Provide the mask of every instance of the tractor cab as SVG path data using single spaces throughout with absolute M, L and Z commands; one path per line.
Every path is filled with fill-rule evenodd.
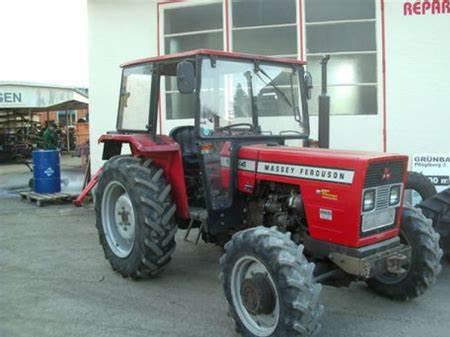
M 309 139 L 309 122 L 306 98 L 310 88 L 304 80 L 309 78 L 304 69 L 304 62 L 290 59 L 280 59 L 208 50 L 198 50 L 187 53 L 135 61 L 124 65 L 120 96 L 117 129 L 121 132 L 145 132 L 150 134 L 156 142 L 163 128 L 180 147 L 189 204 L 214 210 L 230 208 L 233 202 L 232 192 L 235 188 L 237 170 L 231 170 L 228 176 L 221 175 L 222 167 L 227 164 L 231 167 L 239 165 L 237 153 L 244 144 L 289 144 L 300 145 Z M 169 109 L 172 115 L 190 117 L 178 121 L 188 121 L 188 125 L 170 120 L 162 127 L 167 121 L 158 120 L 161 116 L 161 110 L 167 116 Z

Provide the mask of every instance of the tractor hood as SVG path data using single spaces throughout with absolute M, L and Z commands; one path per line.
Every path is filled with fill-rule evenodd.
M 270 157 L 274 156 L 278 158 L 282 156 L 288 161 L 294 160 L 291 163 L 296 163 L 301 157 L 301 162 L 313 160 L 316 164 L 316 160 L 329 162 L 338 160 L 340 164 L 351 167 L 357 163 L 390 160 L 407 160 L 408 157 L 404 155 L 390 154 L 386 153 L 346 150 L 341 150 L 298 147 L 293 146 L 271 145 L 253 145 L 249 146 L 241 146 L 241 154 L 258 154 L 263 159 L 262 157 Z
M 408 157 L 403 155 L 358 151 L 295 147 L 291 146 L 252 145 L 240 147 L 239 156 L 239 165 L 241 170 L 247 161 L 255 161 L 255 171 L 260 173 L 281 175 L 307 179 L 327 181 L 332 183 L 353 184 L 356 177 L 356 172 L 365 172 L 370 164 L 375 163 L 402 162 L 405 169 L 407 163 Z M 360 179 L 364 176 L 360 174 Z

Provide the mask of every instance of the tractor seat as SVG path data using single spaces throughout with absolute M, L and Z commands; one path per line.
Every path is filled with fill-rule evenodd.
M 171 137 L 180 145 L 183 159 L 183 162 L 189 164 L 199 164 L 199 157 L 200 151 L 198 146 L 196 142 L 195 131 L 194 126 L 181 126 L 175 128 L 170 131 L 169 136 Z

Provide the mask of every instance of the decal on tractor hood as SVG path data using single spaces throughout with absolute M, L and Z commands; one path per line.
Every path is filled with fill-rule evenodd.
M 257 166 L 255 160 L 239 159 L 238 164 L 238 169 L 243 170 L 266 174 L 280 175 L 285 176 L 298 178 L 324 181 L 347 184 L 352 184 L 354 175 L 354 170 L 348 170 L 320 167 L 285 164 L 269 162 L 258 162 Z M 230 158 L 226 156 L 221 156 L 221 167 L 230 168 Z
M 265 162 L 259 162 L 257 168 L 257 173 L 265 173 L 299 178 L 325 181 L 348 184 L 352 184 L 354 175 L 354 170 L 349 170 L 337 169 L 320 167 L 310 166 L 295 165 Z
M 238 162 L 238 169 L 243 170 L 250 171 L 254 172 L 256 168 L 256 162 L 253 160 L 239 159 Z M 230 166 L 230 158 L 225 156 L 222 156 L 221 159 L 221 166 L 227 168 L 231 167 Z

